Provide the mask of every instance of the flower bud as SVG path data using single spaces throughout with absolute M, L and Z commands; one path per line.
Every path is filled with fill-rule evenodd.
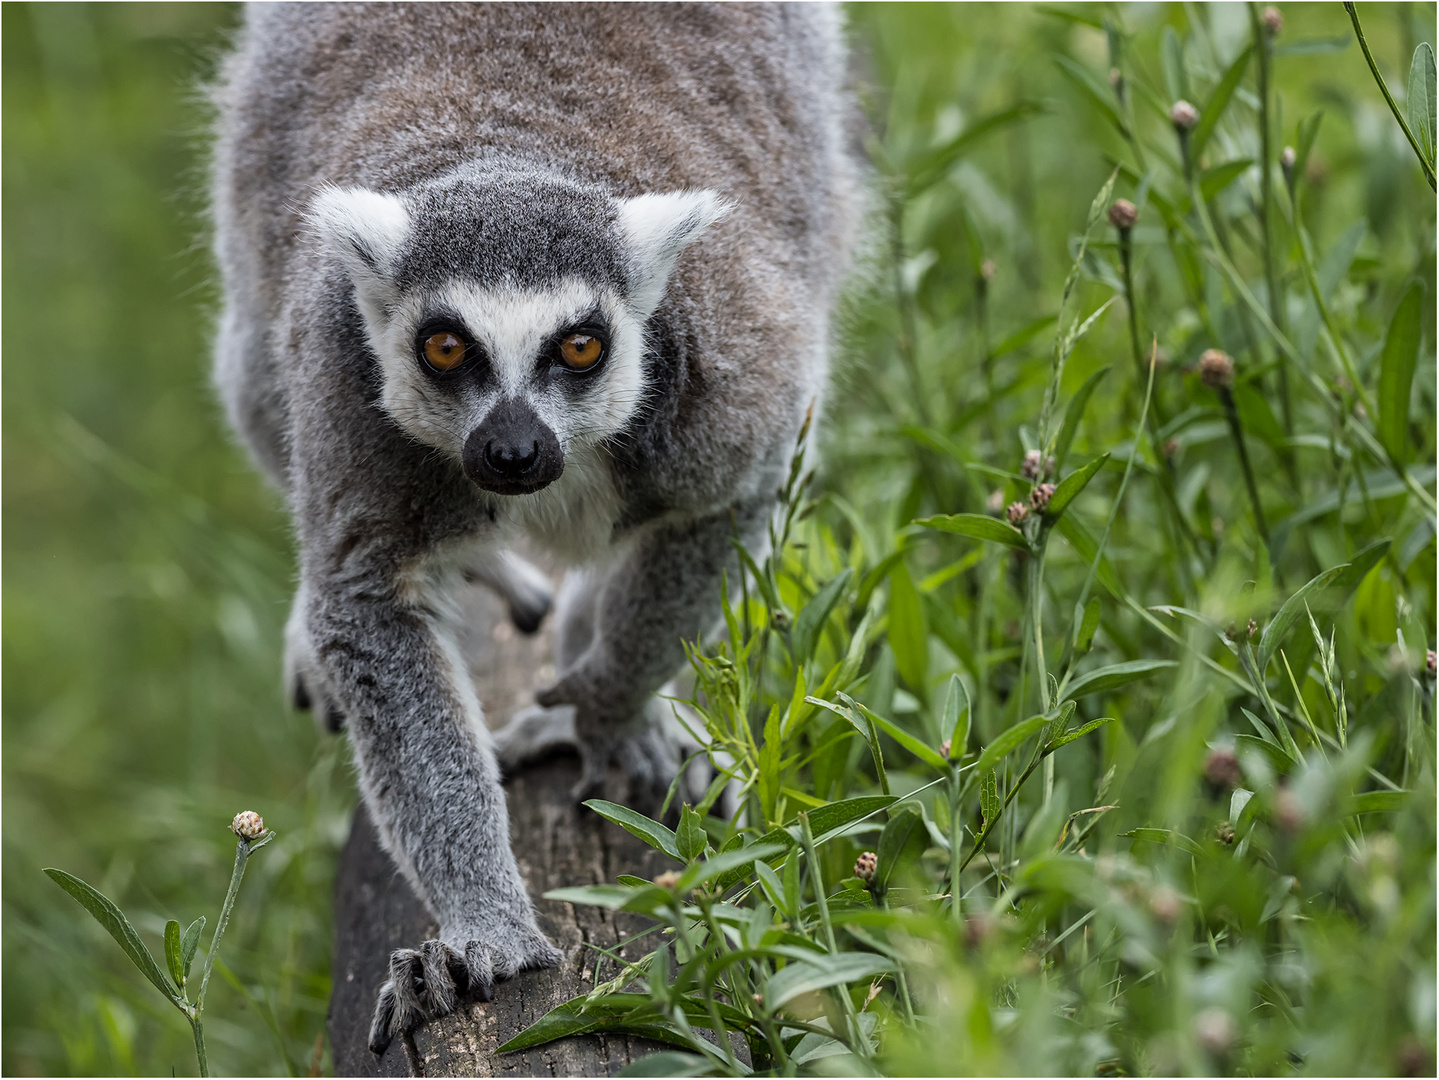
M 1038 479 L 1042 465 L 1042 456 L 1039 450 L 1028 450 L 1024 457 L 1021 468 L 1021 474 L 1027 479 Z
M 1051 483 L 1044 483 L 1037 486 L 1030 494 L 1030 507 L 1036 513 L 1045 511 L 1055 491 L 1055 485 Z
M 1125 199 L 1118 199 L 1109 207 L 1108 218 L 1111 224 L 1123 233 L 1128 232 L 1137 223 L 1138 211 L 1133 203 Z
M 657 886 L 667 889 L 672 889 L 676 885 L 680 878 L 680 874 L 676 871 L 670 870 L 660 874 L 653 879 L 653 883 Z
M 1004 494 L 1002 489 L 996 489 L 987 497 L 986 506 L 989 512 L 996 515 L 1001 514 L 1005 509 Z
M 1016 501 L 1009 505 L 1006 512 L 1009 523 L 1017 527 L 1029 516 L 1028 509 L 1023 502 Z
M 235 816 L 231 825 L 232 832 L 240 838 L 251 841 L 261 838 L 266 833 L 266 828 L 260 815 L 253 811 L 243 811 Z
M 1432 677 L 1436 674 L 1436 666 L 1439 666 L 1439 657 L 1436 657 L 1436 651 L 1431 649 L 1426 651 L 1426 673 Z
M 1282 33 L 1284 21 L 1282 14 L 1275 6 L 1266 6 L 1261 13 L 1261 21 L 1267 36 L 1272 39 L 1277 37 Z
M 1172 458 L 1176 456 L 1180 449 L 1182 444 L 1177 437 L 1171 437 L 1162 444 L 1162 451 L 1166 458 Z
M 939 749 L 940 755 L 946 759 L 949 758 L 952 746 L 952 743 L 950 739 L 946 739 L 941 742 Z
M 860 854 L 854 867 L 854 876 L 868 883 L 873 881 L 877 867 L 877 856 L 874 852 L 866 851 Z
M 980 276 L 984 281 L 988 281 L 994 277 L 997 269 L 994 261 L 990 259 L 985 259 L 982 263 L 980 269 Z
M 1222 745 L 1210 751 L 1205 760 L 1204 767 L 1204 774 L 1207 781 L 1217 787 L 1231 789 L 1239 787 L 1243 778 L 1239 760 L 1234 749 Z
M 1176 130 L 1186 134 L 1196 126 L 1199 120 L 1199 111 L 1190 103 L 1182 99 L 1175 102 L 1170 110 L 1169 117 Z
M 1196 1042 L 1209 1053 L 1216 1056 L 1224 1056 L 1233 1048 L 1239 1034 L 1237 1023 L 1229 1012 L 1217 1006 L 1212 1006 L 1201 1011 L 1193 1018 L 1193 1031 Z
M 1228 820 L 1216 827 L 1215 834 L 1216 838 L 1222 843 L 1226 845 L 1232 845 L 1236 837 L 1234 826 Z
M 1150 910 L 1161 923 L 1171 925 L 1177 920 L 1182 911 L 1182 900 L 1180 896 L 1171 886 L 1162 885 L 1153 890 L 1150 896 L 1149 903 Z
M 1209 349 L 1202 354 L 1199 360 L 1198 368 L 1201 379 L 1206 385 L 1216 390 L 1223 390 L 1232 387 L 1234 380 L 1234 364 L 1232 359 L 1220 349 Z
M 1256 619 L 1250 618 L 1247 623 L 1246 629 L 1247 637 L 1251 639 L 1255 637 L 1259 632 L 1259 627 Z

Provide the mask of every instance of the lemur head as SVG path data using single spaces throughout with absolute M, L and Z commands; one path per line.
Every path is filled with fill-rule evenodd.
M 484 170 L 472 164 L 437 182 L 394 194 L 358 188 L 324 188 L 311 203 L 309 217 L 326 255 L 340 261 L 354 285 L 356 298 L 383 375 L 382 406 L 412 436 L 455 456 L 472 482 L 493 493 L 515 495 L 534 493 L 560 477 L 568 458 L 623 430 L 641 404 L 644 390 L 643 345 L 645 324 L 661 300 L 677 255 L 729 208 L 710 190 L 617 198 L 550 173 Z

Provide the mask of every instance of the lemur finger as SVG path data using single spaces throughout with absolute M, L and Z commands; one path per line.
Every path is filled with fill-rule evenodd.
M 411 1026 L 423 1013 L 423 1007 L 419 997 L 419 992 L 422 986 L 423 970 L 419 951 L 412 949 L 397 949 L 390 956 L 390 977 L 395 999 L 395 1012 L 390 1034 L 396 1035 Z
M 468 980 L 467 991 L 476 995 L 483 1001 L 490 1000 L 494 983 L 492 968 L 492 959 L 490 951 L 482 942 L 473 940 L 465 946 L 465 966 Z
M 446 944 L 437 940 L 430 940 L 423 943 L 419 951 L 422 983 L 417 993 L 427 1020 L 447 1014 L 453 1010 L 456 1002 L 455 986 L 449 970 L 449 962 L 453 954 Z
M 393 981 L 387 980 L 382 986 L 379 992 L 368 1038 L 369 1049 L 377 1055 L 383 1054 L 390 1044 L 395 1032 L 392 1030 L 396 1005 Z

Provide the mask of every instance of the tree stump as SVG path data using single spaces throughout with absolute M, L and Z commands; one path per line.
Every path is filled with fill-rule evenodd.
M 391 950 L 435 937 L 438 927 L 384 852 L 362 804 L 356 811 L 350 836 L 340 860 L 335 889 L 336 936 L 328 1030 L 336 1076 L 608 1076 L 660 1046 L 645 1039 L 599 1034 L 574 1036 L 525 1051 L 497 1056 L 495 1049 L 556 1006 L 592 988 L 601 956 L 585 943 L 611 949 L 651 924 L 641 917 L 540 899 L 545 890 L 612 881 L 622 872 L 651 878 L 667 867 L 663 856 L 616 826 L 573 803 L 568 792 L 580 774 L 576 758 L 560 758 L 525 770 L 506 781 L 513 847 L 528 888 L 536 900 L 540 926 L 566 955 L 559 969 L 528 972 L 496 985 L 491 1002 L 467 998 L 453 1014 L 424 1026 L 377 1057 L 367 1047 L 369 1023 Z M 513 711 L 531 702 L 534 688 L 553 678 L 548 632 L 527 639 L 516 632 L 493 596 L 477 589 L 466 600 L 469 631 L 465 647 L 490 727 L 501 726 Z M 642 942 L 621 951 L 629 959 L 644 955 L 654 945 Z M 600 982 L 617 974 L 615 962 L 604 959 Z

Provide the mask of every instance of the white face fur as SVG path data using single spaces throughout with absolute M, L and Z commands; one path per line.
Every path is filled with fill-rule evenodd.
M 632 282 L 624 294 L 573 275 L 536 288 L 505 284 L 483 287 L 460 276 L 417 291 L 403 292 L 390 272 L 412 231 L 411 210 L 404 197 L 357 189 L 325 188 L 313 200 L 309 217 L 326 251 L 341 261 L 352 279 L 370 343 L 382 366 L 382 407 L 406 433 L 464 463 L 473 480 L 474 435 L 503 410 L 519 410 L 553 432 L 564 470 L 550 492 L 507 494 L 499 500 L 525 504 L 526 516 L 553 517 L 566 504 L 591 499 L 601 471 L 598 444 L 623 430 L 644 399 L 644 325 L 659 303 L 678 253 L 730 208 L 710 191 L 649 195 L 615 202 L 616 220 Z M 438 318 L 460 330 L 483 358 L 483 378 L 438 373 L 424 363 L 419 341 Z M 602 325 L 606 339 L 604 359 L 591 370 L 537 378 L 553 361 L 556 340 L 575 327 Z

